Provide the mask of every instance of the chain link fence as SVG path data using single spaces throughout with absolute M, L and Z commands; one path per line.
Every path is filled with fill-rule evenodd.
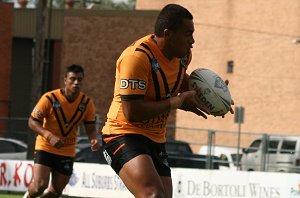
M 177 126 L 167 126 L 167 131 L 175 131 L 175 139 L 188 142 L 194 154 L 206 155 L 206 165 L 208 169 L 211 168 L 214 163 L 219 163 L 221 168 L 233 170 L 256 171 L 294 172 L 300 173 L 300 136 L 277 135 L 258 132 L 245 132 L 217 130 L 198 128 L 189 128 Z M 1 131 L 1 136 L 21 140 L 28 144 L 29 142 L 28 134 L 32 133 L 27 127 L 28 118 L 10 118 L 0 117 L 0 125 L 6 127 L 6 129 Z M 97 117 L 97 128 L 100 132 L 104 122 Z M 79 136 L 85 136 L 84 127 L 81 126 L 79 132 Z M 215 160 L 214 156 L 218 156 L 217 161 L 213 161 Z

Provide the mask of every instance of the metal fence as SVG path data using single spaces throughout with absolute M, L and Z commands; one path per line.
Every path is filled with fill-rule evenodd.
M 208 169 L 212 168 L 214 163 L 218 163 L 222 169 L 253 171 L 299 172 L 300 172 L 300 136 L 277 135 L 258 132 L 249 132 L 227 131 L 198 128 L 189 128 L 177 126 L 167 126 L 167 130 L 171 131 L 175 131 L 175 139 L 188 142 L 194 153 L 199 154 L 206 155 L 206 168 Z M 26 143 L 29 141 L 28 134 L 32 133 L 27 127 L 28 118 L 6 118 L 0 117 L 0 124 L 7 126 L 6 130 L 1 132 L 1 136 L 22 140 Z M 97 122 L 97 127 L 100 131 L 104 123 L 98 117 Z M 80 127 L 79 135 L 85 135 L 84 127 Z M 216 156 L 219 158 L 214 158 Z
M 194 153 L 205 154 L 208 156 L 218 156 L 219 158 L 217 161 L 223 168 L 232 170 L 255 171 L 289 172 L 295 172 L 300 173 L 300 136 L 292 136 L 280 134 L 271 134 L 260 132 L 249 132 L 227 131 L 207 129 L 178 127 L 177 125 L 176 130 L 176 138 L 182 140 L 189 142 Z M 207 157 L 207 168 L 211 168 L 213 162 L 217 162 L 212 158 Z

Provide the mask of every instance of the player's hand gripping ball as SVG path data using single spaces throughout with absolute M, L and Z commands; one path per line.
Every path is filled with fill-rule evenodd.
M 197 95 L 197 100 L 206 106 L 209 111 L 211 115 L 218 116 L 223 116 L 230 110 L 231 106 L 231 95 L 229 90 L 226 84 L 222 78 L 214 72 L 208 69 L 203 68 L 199 68 L 195 70 L 190 74 L 189 85 L 190 90 L 194 89 L 201 88 L 201 91 Z

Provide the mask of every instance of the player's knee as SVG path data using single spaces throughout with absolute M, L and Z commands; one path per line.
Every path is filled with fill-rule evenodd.
M 165 192 L 163 186 L 157 185 L 159 186 L 155 186 L 147 188 L 144 193 L 145 193 L 144 197 L 155 198 L 165 198 Z
M 36 196 L 41 195 L 45 190 L 48 186 L 48 184 L 49 183 L 45 182 L 39 181 L 41 182 L 36 182 L 31 185 L 30 188 L 30 194 Z

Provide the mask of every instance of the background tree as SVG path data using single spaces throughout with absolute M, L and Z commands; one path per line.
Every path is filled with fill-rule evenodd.
M 77 9 L 81 8 L 98 9 L 135 9 L 135 6 L 136 0 L 119 1 L 109 0 L 75 0 L 74 8 Z M 53 0 L 52 6 L 54 7 L 52 8 L 57 8 L 63 9 L 64 7 L 64 0 Z

